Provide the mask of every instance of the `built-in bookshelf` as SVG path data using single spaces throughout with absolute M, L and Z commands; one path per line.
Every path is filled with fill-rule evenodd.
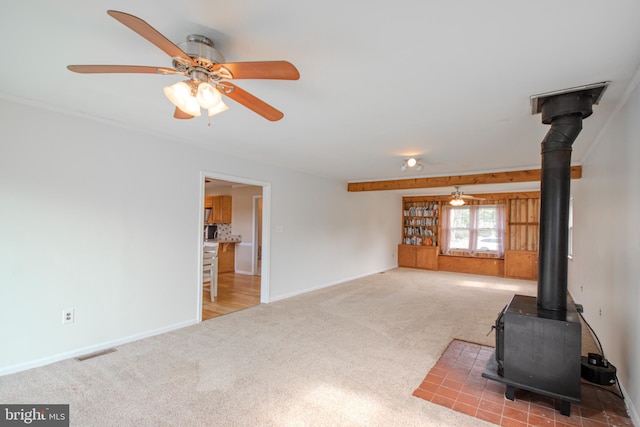
M 412 201 L 405 201 L 403 208 L 403 245 L 430 246 L 438 246 L 439 211 L 440 207 L 438 202 Z

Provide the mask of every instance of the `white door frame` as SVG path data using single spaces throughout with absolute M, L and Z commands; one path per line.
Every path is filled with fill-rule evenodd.
M 258 196 L 253 196 L 253 214 L 252 239 L 253 243 L 252 248 L 252 275 L 261 275 L 261 270 L 260 272 L 258 268 L 259 246 L 259 233 L 261 233 L 263 227 L 259 227 L 259 220 L 263 218 L 258 217 L 259 206 L 260 200 L 263 200 L 263 196 L 262 195 Z M 264 232 L 262 235 L 264 236 Z M 264 205 L 263 208 L 264 211 Z
M 202 298 L 203 264 L 204 220 L 205 178 L 217 179 L 237 183 L 262 187 L 262 197 L 263 201 L 262 212 L 262 257 L 260 273 L 261 280 L 260 303 L 270 303 L 269 293 L 270 261 L 270 241 L 271 183 L 269 182 L 205 171 L 200 171 L 200 200 L 198 206 L 198 213 L 199 222 L 197 243 L 198 245 L 198 281 L 195 287 L 197 295 L 197 318 L 200 323 L 202 320 Z

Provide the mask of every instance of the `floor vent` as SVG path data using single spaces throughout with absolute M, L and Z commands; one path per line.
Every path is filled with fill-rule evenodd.
M 117 350 L 114 348 L 111 348 L 107 349 L 92 353 L 80 356 L 75 359 L 79 361 L 84 361 L 90 359 L 101 356 L 111 353 L 115 352 Z

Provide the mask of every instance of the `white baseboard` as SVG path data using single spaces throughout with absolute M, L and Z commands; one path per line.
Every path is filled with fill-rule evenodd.
M 137 334 L 98 344 L 77 349 L 51 356 L 18 364 L 0 368 L 0 376 L 11 374 L 47 365 L 64 360 L 75 357 L 97 352 L 103 350 L 120 345 L 161 334 L 193 325 L 199 323 L 195 320 L 191 320 L 165 327 Z
M 629 415 L 634 426 L 640 426 L 640 418 L 639 414 L 632 401 L 628 398 L 629 394 L 624 387 L 620 381 L 619 383 L 620 389 L 625 397 L 624 401 Z
M 397 264 L 383 269 L 355 276 L 349 278 L 345 278 L 338 281 L 333 282 L 329 282 L 307 289 L 286 294 L 274 297 L 271 297 L 269 302 L 273 302 L 290 298 L 296 296 L 322 289 L 341 284 L 350 281 L 387 271 L 393 269 L 397 268 Z

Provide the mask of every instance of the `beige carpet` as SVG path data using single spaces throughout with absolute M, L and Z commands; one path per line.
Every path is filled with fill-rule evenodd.
M 473 426 L 490 424 L 412 396 L 414 390 L 454 337 L 486 345 L 493 345 L 494 335 L 486 336 L 498 313 L 515 293 L 535 296 L 536 282 L 442 272 L 396 269 L 285 300 L 219 317 L 191 327 L 118 347 L 116 352 L 80 362 L 73 359 L 0 378 L 0 403 L 69 403 L 71 425 L 80 426 L 360 426 Z

